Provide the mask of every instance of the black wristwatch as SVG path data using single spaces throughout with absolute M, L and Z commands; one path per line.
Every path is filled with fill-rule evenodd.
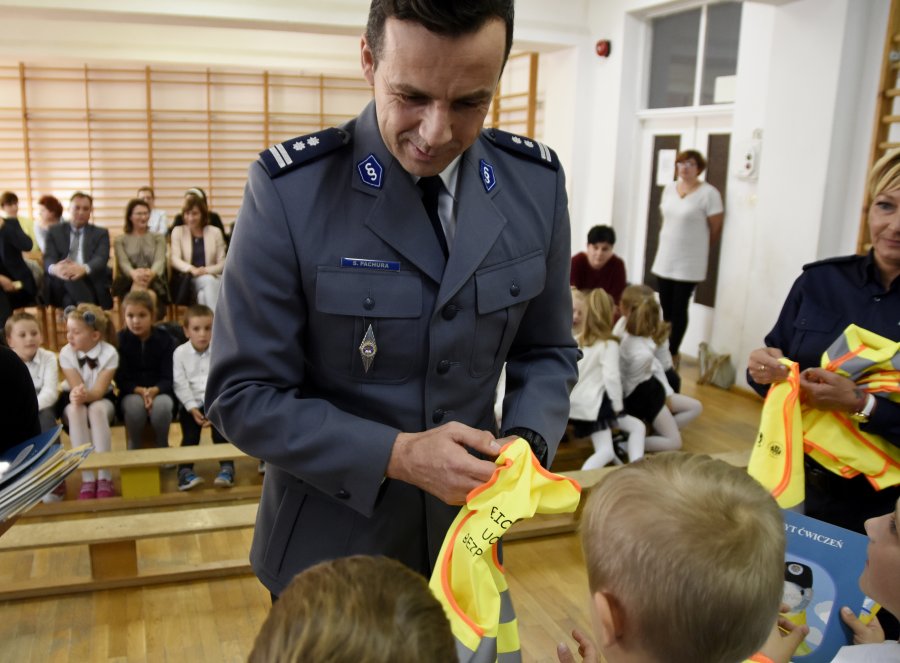
M 517 427 L 505 430 L 503 437 L 513 435 L 525 439 L 529 444 L 536 458 L 545 469 L 549 469 L 547 465 L 548 461 L 549 450 L 546 442 L 540 434 L 530 429 Z

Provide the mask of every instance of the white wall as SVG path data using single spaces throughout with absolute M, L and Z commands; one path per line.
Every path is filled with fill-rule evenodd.
M 775 319 L 785 296 L 804 263 L 831 255 L 853 253 L 869 142 L 888 0 L 796 0 L 792 2 L 744 2 L 733 125 L 732 172 L 737 168 L 740 149 L 758 128 L 764 132 L 759 182 L 746 182 L 730 176 L 716 307 L 709 316 L 695 315 L 697 329 L 690 329 L 684 346 L 687 354 L 700 338 L 729 353 L 741 367 L 750 351 L 759 345 Z M 573 155 L 575 167 L 582 165 L 589 185 L 576 190 L 573 199 L 573 250 L 581 250 L 589 226 L 611 220 L 620 239 L 616 250 L 636 265 L 628 275 L 637 279 L 646 221 L 638 212 L 646 192 L 639 190 L 640 125 L 636 118 L 644 86 L 646 17 L 655 12 L 686 7 L 689 3 L 655 2 L 648 0 L 606 0 L 591 5 L 589 20 L 591 39 L 607 38 L 613 41 L 613 55 L 607 60 L 593 59 L 586 68 L 577 103 L 592 110 L 584 153 Z
M 736 145 L 750 138 L 755 128 L 764 130 L 758 183 L 747 183 L 731 177 L 712 343 L 731 353 L 737 365 L 742 368 L 750 351 L 759 346 L 774 322 L 786 295 L 805 262 L 854 252 L 856 235 L 881 55 L 871 42 L 881 43 L 887 12 L 887 0 L 856 2 L 849 0 L 800 0 L 773 8 L 746 3 L 742 36 L 739 85 L 733 136 Z M 733 152 L 732 167 L 740 156 Z

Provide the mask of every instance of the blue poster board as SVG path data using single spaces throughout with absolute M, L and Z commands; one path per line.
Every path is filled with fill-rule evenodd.
M 866 563 L 868 540 L 865 536 L 785 509 L 784 513 L 786 541 L 784 602 L 791 606 L 787 617 L 798 624 L 806 624 L 811 631 L 791 660 L 801 663 L 829 663 L 841 647 L 852 643 L 852 633 L 840 618 L 840 608 L 847 605 L 859 616 L 866 598 L 857 583 Z

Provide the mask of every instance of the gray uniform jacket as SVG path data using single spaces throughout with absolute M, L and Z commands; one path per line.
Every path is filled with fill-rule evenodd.
M 384 146 L 372 105 L 338 132 L 347 143 L 272 177 L 260 161 L 252 166 L 229 252 L 214 323 L 211 366 L 206 396 L 210 421 L 243 451 L 268 463 L 250 558 L 255 572 L 269 589 L 279 594 L 296 573 L 319 561 L 352 554 L 384 554 L 427 574 L 457 510 L 407 483 L 383 478 L 395 439 L 399 431 L 418 432 L 455 420 L 479 429 L 494 430 L 493 397 L 504 360 L 508 362 L 503 428 L 524 427 L 542 434 L 553 455 L 567 423 L 569 391 L 577 378 L 577 347 L 571 335 L 570 233 L 563 173 L 532 158 L 494 145 L 484 133 L 462 157 L 457 190 L 457 232 L 446 264 L 413 180 Z M 298 159 L 321 142 L 307 136 L 276 146 Z M 359 348 L 371 324 L 378 349 L 366 373 Z M 555 163 L 555 155 L 541 145 L 540 152 Z

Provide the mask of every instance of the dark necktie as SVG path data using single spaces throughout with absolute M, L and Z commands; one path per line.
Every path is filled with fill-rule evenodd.
M 432 225 L 435 234 L 440 244 L 445 260 L 449 254 L 448 247 L 442 224 L 438 212 L 438 207 L 439 193 L 445 189 L 440 176 L 421 177 L 417 184 L 423 192 L 422 201 Z
M 86 356 L 78 359 L 79 366 L 83 367 L 86 363 L 92 370 L 97 368 L 98 364 L 98 359 L 93 358 Z

